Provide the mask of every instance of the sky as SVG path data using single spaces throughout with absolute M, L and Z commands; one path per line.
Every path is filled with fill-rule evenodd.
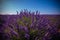
M 40 14 L 46 15 L 44 14 L 48 15 L 46 14 L 51 15 L 55 15 L 56 13 L 56 15 L 60 13 L 60 9 L 59 0 L 1 0 L 0 3 L 0 14 L 17 14 L 16 11 L 20 11 L 26 9 L 29 11 L 31 10 L 32 11 L 38 11 L 36 10 L 40 11 Z

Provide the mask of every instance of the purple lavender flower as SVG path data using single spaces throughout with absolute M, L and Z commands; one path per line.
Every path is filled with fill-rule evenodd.
M 52 21 L 50 17 L 48 16 L 47 15 L 45 16 L 45 15 L 40 15 L 40 13 L 37 11 L 36 12 L 30 12 L 28 10 L 24 9 L 24 11 L 21 11 L 20 13 L 17 11 L 18 15 L 6 15 L 5 17 L 4 15 L 0 16 L 0 17 L 2 17 L 2 19 L 3 19 L 0 23 L 1 24 L 3 25 L 2 28 L 0 29 L 0 33 L 2 33 L 3 31 L 4 35 L 9 34 L 9 36 L 6 37 L 10 37 L 9 40 L 10 40 L 11 37 L 11 40 L 50 40 L 51 37 L 50 35 L 51 35 L 57 32 L 57 26 L 56 25 L 57 24 L 57 20 L 56 20 L 56 23 Z M 53 16 L 52 19 L 54 19 L 55 20 Z M 5 30 L 7 30 L 7 32 Z M 4 16 L 4 19 L 3 16 Z M 3 20 L 5 20 L 3 21 Z M 50 18 L 50 19 L 49 19 Z M 2 21 L 3 21 L 3 22 Z M 4 22 L 5 21 L 5 22 Z M 1 26 L 0 26 L 1 27 Z
M 29 40 L 30 35 L 29 34 L 25 34 L 25 38 L 27 38 Z

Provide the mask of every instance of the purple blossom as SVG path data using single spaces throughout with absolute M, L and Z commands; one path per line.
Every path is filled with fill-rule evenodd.
M 20 40 L 50 40 L 50 35 L 51 35 L 57 32 L 57 26 L 56 25 L 57 21 L 53 23 L 52 20 L 49 19 L 51 16 L 50 17 L 46 15 L 47 16 L 43 15 L 39 15 L 41 14 L 37 11 L 35 12 L 29 12 L 28 10 L 24 10 L 24 11 L 19 12 L 21 13 L 17 12 L 19 15 L 5 15 L 7 16 L 4 15 L 0 16 L 1 17 L 3 18 L 1 19 L 6 21 L 1 23 L 0 21 L 0 25 L 1 24 L 4 26 L 0 26 L 1 30 L 0 28 L 0 34 L 2 32 L 5 34 L 3 35 L 9 34 L 8 38 L 9 37 L 13 39 L 12 40 L 14 39 L 14 40 L 17 40 L 18 40 L 17 38 L 15 39 L 11 36 L 12 35 L 14 35 L 18 37 L 19 39 L 20 37 Z M 8 29 L 9 26 L 9 29 L 10 33 L 4 33 L 5 32 L 3 31 Z M 53 15 L 52 17 L 55 21 L 56 19 L 55 20 Z M 25 39 L 25 38 L 26 38 L 27 39 Z
M 25 38 L 29 39 L 30 35 L 29 34 L 25 34 Z

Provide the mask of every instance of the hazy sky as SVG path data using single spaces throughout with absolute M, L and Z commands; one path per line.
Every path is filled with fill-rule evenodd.
M 59 1 L 57 0 L 2 0 L 0 3 L 0 11 L 2 15 L 2 13 L 5 14 L 16 14 L 16 10 L 19 11 L 22 9 L 22 10 L 27 9 L 27 10 L 36 11 L 36 10 L 40 11 L 41 14 L 59 14 L 60 8 Z

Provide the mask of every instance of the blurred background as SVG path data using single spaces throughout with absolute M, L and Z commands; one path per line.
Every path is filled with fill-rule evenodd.
M 59 0 L 0 0 L 0 14 L 17 14 L 16 11 L 20 11 L 26 9 L 29 11 L 31 10 L 32 11 L 38 11 L 36 10 L 40 11 L 41 15 L 43 14 L 43 15 L 47 14 L 45 15 L 59 15 L 60 9 Z

